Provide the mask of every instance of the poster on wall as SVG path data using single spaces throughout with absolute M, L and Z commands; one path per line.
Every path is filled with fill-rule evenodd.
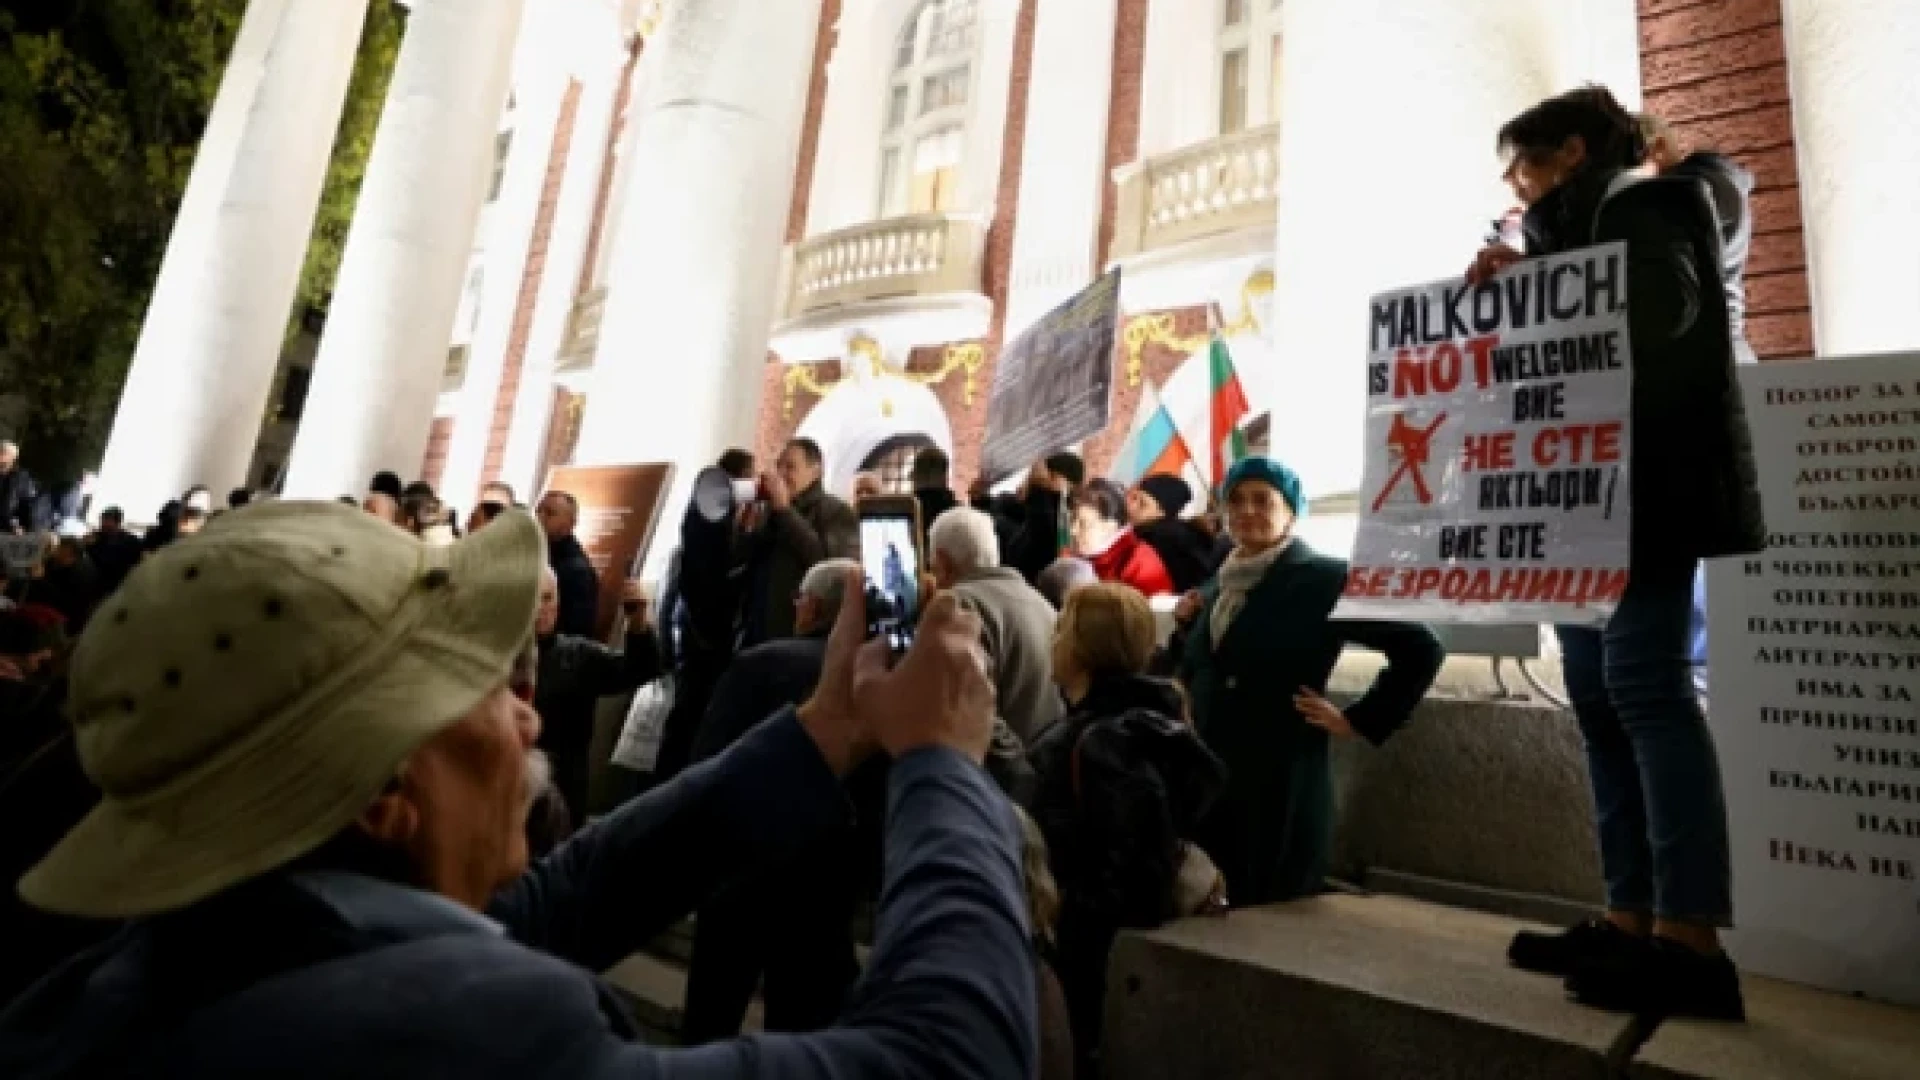
M 599 581 L 597 639 L 608 640 L 621 612 L 621 600 L 626 581 L 636 572 L 649 547 L 674 471 L 670 462 L 596 467 L 566 467 L 552 470 L 545 491 L 565 491 L 580 504 L 576 535 L 591 561 Z
M 1610 614 L 1627 584 L 1630 547 L 1630 359 L 1625 245 L 1612 244 L 1524 262 L 1476 288 L 1456 279 L 1378 296 L 1371 303 L 1364 472 L 1350 579 L 1335 616 L 1454 623 L 1601 623 Z
M 1113 363 L 1117 326 L 1121 273 L 1117 268 L 1043 317 L 1002 351 L 995 368 L 982 455 L 982 473 L 994 481 L 1022 472 L 1039 459 L 1106 430 L 1112 411 Z
M 1727 945 L 1744 970 L 1920 1006 L 1920 354 L 1741 368 L 1771 544 L 1762 555 L 1717 561 L 1709 568 L 1709 717 L 1720 756 L 1731 830 L 1735 925 Z

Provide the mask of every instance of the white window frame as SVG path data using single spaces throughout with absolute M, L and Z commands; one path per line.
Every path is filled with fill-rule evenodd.
M 948 130 L 964 155 L 972 105 L 978 93 L 983 29 L 979 0 L 925 0 L 913 8 L 886 46 L 885 60 L 888 70 L 882 99 L 880 145 L 876 182 L 879 220 L 911 213 L 915 152 L 922 140 Z M 972 41 L 968 48 L 936 57 L 930 54 L 934 14 L 950 5 L 972 5 Z M 964 70 L 966 85 L 957 100 L 923 114 L 923 94 L 930 79 Z M 891 125 L 893 100 L 904 90 L 905 113 L 899 126 Z M 896 66 L 907 34 L 912 34 L 912 60 L 904 67 Z M 949 210 L 959 194 L 956 189 L 946 196 Z M 891 155 L 897 163 L 890 176 L 886 162 Z M 955 169 L 956 187 L 959 176 L 958 162 Z
M 1231 134 L 1224 130 L 1224 79 L 1226 56 L 1242 49 L 1246 58 L 1246 95 L 1243 132 L 1277 122 L 1281 119 L 1273 106 L 1273 41 L 1282 34 L 1282 13 L 1285 0 L 1237 0 L 1246 12 L 1238 25 L 1228 25 L 1226 21 L 1229 9 L 1235 0 L 1216 0 L 1215 15 L 1217 40 L 1213 80 L 1211 125 L 1217 136 Z

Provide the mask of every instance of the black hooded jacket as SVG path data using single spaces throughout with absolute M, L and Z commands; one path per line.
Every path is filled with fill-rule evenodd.
M 1723 249 L 1720 225 L 1701 179 L 1687 175 L 1638 180 L 1625 172 L 1594 169 L 1577 174 L 1531 206 L 1524 219 L 1528 256 L 1552 254 L 1613 242 L 1626 242 L 1632 370 L 1632 547 L 1634 564 L 1686 561 L 1762 551 L 1766 539 L 1751 438 L 1736 377 L 1733 325 L 1722 271 Z

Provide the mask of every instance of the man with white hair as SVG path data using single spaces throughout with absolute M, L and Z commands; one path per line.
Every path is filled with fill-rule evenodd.
M 939 590 L 952 592 L 963 606 L 981 616 L 983 646 L 989 659 L 1000 716 L 1024 745 L 1062 714 L 1061 701 L 1052 680 L 1051 653 L 1056 616 L 1053 606 L 1015 570 L 1002 566 L 1000 548 L 992 517 L 973 508 L 955 508 L 940 516 L 929 532 L 930 566 Z
M 765 1030 L 799 1032 L 829 1026 L 858 973 L 852 922 L 857 900 L 857 866 L 864 862 L 859 831 L 846 827 L 824 837 L 775 873 L 740 883 L 710 898 L 699 910 L 680 1035 L 686 1045 L 697 1045 L 738 1035 L 757 985 L 762 985 Z M 826 659 L 828 638 L 850 583 L 863 574 L 858 560 L 837 558 L 817 562 L 803 575 L 794 603 L 794 636 L 766 642 L 741 653 L 721 679 L 694 739 L 693 762 L 719 755 L 783 709 L 803 702 L 816 688 Z M 874 775 L 871 765 L 848 779 L 859 824 L 884 814 L 884 771 Z
M 576 820 L 586 820 L 591 770 L 590 754 L 596 710 L 601 697 L 629 693 L 663 674 L 661 650 L 637 583 L 629 582 L 622 599 L 627 621 L 624 648 L 615 649 L 591 637 L 559 632 L 561 598 L 558 578 L 550 565 L 543 570 L 535 618 L 535 637 L 539 650 L 537 683 L 532 702 L 543 723 L 537 745 L 551 757 L 554 783 Z
M 29 474 L 19 466 L 20 448 L 15 442 L 0 439 L 0 534 L 22 535 L 35 527 L 35 506 L 37 491 Z

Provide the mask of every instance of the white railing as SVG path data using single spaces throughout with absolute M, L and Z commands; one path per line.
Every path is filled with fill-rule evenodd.
M 566 336 L 558 357 L 556 372 L 562 374 L 588 371 L 593 365 L 607 297 L 607 288 L 601 287 L 583 292 L 577 296 L 570 314 Z
M 985 230 L 972 218 L 931 214 L 893 218 L 859 225 L 810 238 L 787 248 L 786 319 L 848 304 L 897 297 L 981 290 Z
M 1197 144 L 1125 167 L 1116 177 L 1120 192 L 1112 258 L 1121 259 L 1206 237 L 1274 224 L 1279 169 L 1277 124 Z

